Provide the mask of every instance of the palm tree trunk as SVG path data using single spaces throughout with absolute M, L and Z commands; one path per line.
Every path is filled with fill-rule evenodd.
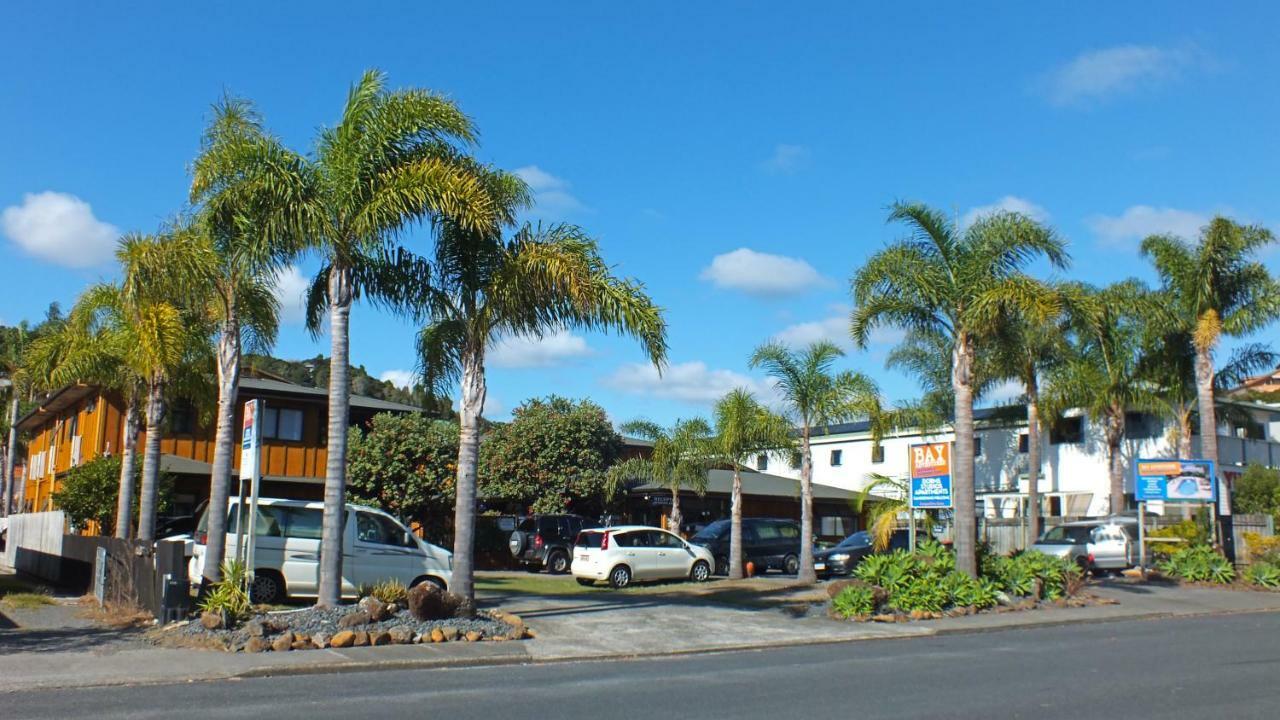
M 1177 450 L 1179 458 L 1189 459 L 1192 457 L 1191 436 L 1191 423 L 1190 418 L 1191 410 L 1188 406 L 1179 410 L 1176 419 L 1178 426 Z
M 974 352 L 971 339 L 961 333 L 957 338 L 953 355 L 952 377 L 954 392 L 954 430 L 956 439 L 953 451 L 952 468 L 954 532 L 953 542 L 957 557 L 957 569 L 977 578 L 976 547 L 977 526 L 975 517 L 974 454 L 973 388 L 972 372 Z
M 1195 364 L 1201 445 L 1200 450 L 1200 458 L 1214 462 L 1216 467 L 1218 460 L 1216 411 L 1214 401 L 1214 369 L 1211 349 L 1197 347 Z
M 121 454 L 121 463 L 114 534 L 115 538 L 126 539 L 131 538 L 134 485 L 134 473 L 136 465 L 136 450 L 140 424 L 138 409 L 138 394 L 136 388 L 131 388 L 126 398 L 126 403 Z
M 11 386 L 12 397 L 10 402 L 9 415 L 9 427 L 6 445 L 3 480 L 4 486 L 4 503 L 3 514 L 6 518 L 14 508 L 14 498 L 16 487 L 14 479 L 14 457 L 16 452 L 17 436 L 16 423 L 18 418 L 19 404 L 18 388 L 16 384 Z
M 1038 384 L 1034 373 L 1029 375 L 1026 387 L 1027 396 L 1028 446 L 1028 510 L 1027 514 L 1028 542 L 1033 543 L 1038 539 L 1040 532 L 1040 497 L 1038 488 L 1041 465 L 1041 437 L 1038 407 Z
M 742 510 L 741 503 L 742 485 L 739 464 L 735 461 L 734 466 L 731 496 L 731 520 L 730 553 L 728 568 L 728 575 L 730 579 L 739 579 L 743 577 L 742 547 Z
M 224 323 L 218 339 L 217 356 L 218 388 L 219 395 L 209 495 L 206 548 L 203 576 L 210 583 L 217 582 L 221 576 L 221 567 L 225 557 L 226 523 L 234 447 L 235 413 L 240 367 L 240 331 L 238 319 L 233 312 Z
M 1108 412 L 1105 421 L 1106 425 L 1105 434 L 1108 451 L 1108 465 L 1110 485 L 1110 514 L 1120 514 L 1125 509 L 1124 488 L 1124 476 L 1120 449 L 1123 437 L 1125 417 L 1123 407 L 1113 406 Z
M 807 422 L 802 426 L 801 458 L 801 522 L 800 567 L 797 579 L 798 583 L 812 584 L 817 582 L 813 553 L 812 481 L 812 458 L 810 442 L 810 428 Z
M 460 434 L 457 470 L 454 534 L 454 560 L 451 592 L 464 598 L 474 607 L 474 548 L 478 460 L 480 441 L 480 424 L 487 392 L 483 355 L 483 343 L 471 341 L 464 350 L 462 359 L 461 398 L 459 403 L 460 421 Z
M 158 486 L 160 467 L 160 446 L 165 409 L 164 392 L 164 381 L 154 380 L 149 383 L 146 412 L 146 435 L 141 483 L 137 539 L 146 542 L 155 541 L 155 532 L 158 501 Z
M 683 516 L 680 508 L 679 487 L 678 481 L 671 487 L 672 495 L 672 509 L 668 519 L 668 530 L 676 534 L 680 534 L 680 529 L 683 523 Z
M 329 283 L 331 351 L 328 402 L 327 457 L 317 606 L 334 607 L 340 603 L 342 586 L 346 467 L 346 450 L 348 427 L 350 386 L 349 377 L 349 320 L 353 297 L 351 271 L 337 263 L 330 268 Z

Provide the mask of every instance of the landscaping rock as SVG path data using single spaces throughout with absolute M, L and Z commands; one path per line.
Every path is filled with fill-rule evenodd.
M 898 621 L 897 616 L 892 614 L 876 614 L 878 615 L 873 615 L 871 619 L 876 622 L 894 623 Z
M 458 628 L 453 626 L 445 626 L 441 628 L 445 641 L 450 642 L 458 640 L 462 634 Z
M 359 606 L 370 618 L 371 622 L 381 622 L 394 614 L 389 608 L 389 606 L 374 596 L 368 596 L 360 600 Z
M 217 630 L 225 627 L 224 617 L 221 613 L 206 611 L 200 615 L 200 624 L 207 630 Z
M 379 646 L 392 644 L 392 638 L 389 632 L 378 630 L 369 632 L 369 643 L 373 646 Z
M 480 640 L 484 638 L 484 634 L 483 631 L 471 631 L 466 633 L 465 638 L 468 642 L 475 642 Z
M 402 608 L 398 603 L 389 603 L 387 606 L 387 611 L 389 616 L 393 616 L 399 613 Z
M 274 651 L 281 652 L 289 651 L 293 648 L 294 638 L 293 632 L 286 631 L 276 636 L 270 645 Z
M 344 629 L 352 628 L 367 625 L 373 622 L 372 617 L 369 613 L 362 611 L 356 611 L 343 616 L 338 622 L 338 627 Z
M 261 653 L 271 649 L 271 645 L 263 637 L 255 636 L 251 636 L 244 646 L 245 653 Z
M 431 583 L 425 582 L 410 589 L 406 598 L 410 612 L 417 620 L 438 620 L 456 617 L 464 602 L 461 597 L 447 593 Z
M 446 637 L 441 628 L 435 628 L 431 630 L 429 637 L 431 642 L 436 643 L 446 642 Z
M 352 631 L 348 630 L 344 630 L 337 633 L 332 636 L 329 641 L 330 647 L 337 648 L 343 648 L 352 647 L 355 643 L 356 634 Z
M 353 644 L 356 646 L 365 646 L 369 644 L 369 633 L 366 631 L 355 631 Z
M 409 644 L 413 642 L 414 638 L 414 633 L 411 628 L 401 625 L 392 628 L 389 632 L 390 637 L 392 642 L 398 644 Z
M 318 649 L 323 649 L 329 647 L 331 638 L 330 634 L 322 632 L 311 634 L 311 643 Z

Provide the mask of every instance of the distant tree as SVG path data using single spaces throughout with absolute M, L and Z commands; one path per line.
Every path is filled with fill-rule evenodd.
M 618 463 L 609 470 L 609 481 L 619 488 L 635 481 L 655 483 L 666 488 L 672 493 L 672 503 L 668 526 L 673 532 L 680 533 L 683 522 L 679 494 L 682 489 L 688 489 L 700 494 L 706 491 L 709 471 L 718 459 L 711 426 L 701 417 L 677 420 L 671 427 L 663 427 L 650 421 L 634 420 L 622 424 L 621 431 L 629 435 L 651 441 L 653 445 L 648 457 L 629 458 Z
M 1235 512 L 1280 515 L 1280 470 L 1274 469 L 1251 463 L 1245 467 L 1245 472 L 1236 479 L 1233 489 L 1232 507 Z
M 97 523 L 100 535 L 111 535 L 114 530 L 122 462 L 118 456 L 100 456 L 68 470 L 53 498 L 58 508 L 64 511 L 72 524 L 80 529 L 85 529 L 90 522 Z M 171 499 L 172 477 L 162 474 L 157 497 L 157 509 L 162 512 L 168 508 Z M 136 506 L 140 495 L 136 490 L 142 477 L 135 467 L 132 479 L 135 491 L 129 495 Z
M 588 400 L 573 401 L 556 395 L 543 399 L 528 400 L 515 410 L 511 422 L 495 426 L 481 443 L 479 465 L 479 496 L 487 500 L 502 500 L 533 508 L 534 512 L 556 513 L 568 511 L 589 512 L 602 509 L 610 494 L 605 472 L 616 460 L 622 448 L 622 437 L 615 431 L 602 407 Z
M 426 529 L 429 536 L 439 538 L 447 524 L 454 497 L 458 435 L 457 424 L 417 414 L 380 413 L 374 416 L 366 428 L 352 427 L 349 434 L 348 489 L 352 498 L 381 508 L 405 521 L 417 523 Z

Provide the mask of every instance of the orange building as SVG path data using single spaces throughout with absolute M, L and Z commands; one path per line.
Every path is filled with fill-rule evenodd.
M 17 426 L 28 438 L 23 509 L 30 512 L 54 509 L 53 496 L 68 469 L 100 456 L 118 454 L 123 444 L 124 404 L 119 395 L 91 385 L 69 385 L 49 395 L 39 407 L 20 419 Z M 262 464 L 263 474 L 262 496 L 320 500 L 327 456 L 327 390 L 256 375 L 242 377 L 236 407 L 233 465 L 238 472 L 241 419 L 246 400 L 264 399 Z M 208 495 L 215 436 L 213 412 L 201 413 L 188 405 L 178 403 L 170 406 L 161 445 L 161 470 L 175 478 L 170 516 L 189 514 Z M 363 424 L 379 412 L 422 412 L 419 407 L 353 394 L 350 399 L 349 425 Z M 137 445 L 137 461 L 140 468 L 146 433 L 140 432 Z

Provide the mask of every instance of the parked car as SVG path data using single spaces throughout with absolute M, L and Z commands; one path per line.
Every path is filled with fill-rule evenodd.
M 860 531 L 850 535 L 833 547 L 814 551 L 815 570 L 819 576 L 849 575 L 864 557 L 874 553 L 872 535 L 867 531 Z M 898 549 L 907 549 L 909 545 L 909 530 L 894 530 L 887 547 L 882 552 L 891 552 Z M 922 535 L 921 539 L 928 536 Z
M 589 529 L 578 533 L 573 550 L 572 572 L 579 584 L 591 585 L 598 581 L 607 581 L 613 588 L 623 588 L 636 581 L 672 579 L 688 579 L 702 583 L 710 577 L 714 559 L 709 549 L 687 542 L 674 534 L 658 528 L 643 526 L 620 526 L 611 528 Z
M 509 537 L 508 545 L 512 555 L 528 570 L 535 572 L 543 568 L 553 574 L 562 574 L 569 571 L 572 560 L 573 545 L 576 537 L 584 529 L 600 527 L 598 523 L 578 515 L 564 514 L 560 515 L 534 515 L 523 518 Z
M 742 535 L 744 562 L 753 562 L 758 574 L 773 569 L 788 574 L 796 574 L 799 569 L 799 556 L 801 545 L 799 524 L 794 520 L 763 518 L 742 518 Z M 728 574 L 731 521 L 724 519 L 713 522 L 689 539 L 691 543 L 707 548 L 715 558 L 714 570 L 718 574 Z
M 1044 532 L 1031 549 L 1053 556 L 1068 558 L 1083 570 L 1097 575 L 1107 571 L 1118 571 L 1135 566 L 1138 558 L 1136 518 L 1123 516 L 1071 522 L 1051 528 Z
M 452 579 L 452 553 L 420 539 L 393 517 L 376 509 L 347 503 L 343 535 L 342 596 L 354 599 L 360 586 L 395 579 L 410 587 L 426 581 L 447 589 Z M 254 581 L 251 591 L 254 602 L 274 603 L 289 597 L 315 597 L 318 592 L 320 548 L 323 510 L 323 502 L 261 498 L 253 526 L 256 538 L 254 549 Z M 207 540 L 208 514 L 206 510 L 196 526 L 194 553 L 188 565 L 190 578 L 197 583 L 203 574 Z M 240 506 L 237 497 L 229 500 L 226 536 L 226 557 L 234 558 L 238 551 L 237 532 Z

